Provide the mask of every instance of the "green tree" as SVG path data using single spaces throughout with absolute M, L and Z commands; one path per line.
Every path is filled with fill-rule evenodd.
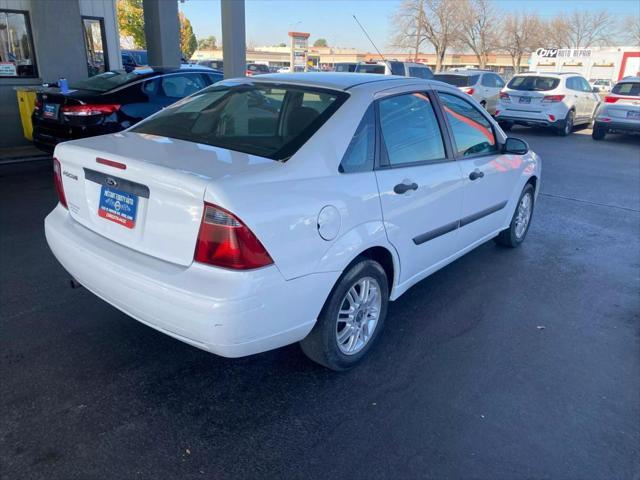
M 142 49 L 146 48 L 146 40 L 144 30 L 143 0 L 117 0 L 117 14 L 119 30 L 121 35 L 129 36 L 133 38 L 135 46 Z
M 212 35 L 198 40 L 197 45 L 198 50 L 212 50 L 216 48 L 216 43 L 217 41 L 215 36 Z
M 198 43 L 190 22 L 184 15 L 182 12 L 179 12 L 180 28 L 180 43 L 181 51 L 186 59 L 190 59 L 197 47 Z
M 314 42 L 313 46 L 316 47 L 327 47 L 328 45 L 327 40 L 323 38 L 319 38 Z
M 276 46 L 281 47 L 287 47 L 287 44 L 283 42 L 280 43 Z

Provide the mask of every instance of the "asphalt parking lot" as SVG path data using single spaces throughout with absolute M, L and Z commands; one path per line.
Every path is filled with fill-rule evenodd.
M 69 289 L 68 277 L 49 251 L 43 235 L 43 219 L 56 202 L 48 161 L 0 167 L 0 477 L 8 479 L 338 478 L 639 479 L 640 467 L 640 139 L 611 135 L 606 142 L 594 142 L 586 129 L 564 139 L 543 130 L 514 128 L 510 135 L 522 137 L 544 158 L 542 188 L 528 239 L 520 249 L 506 250 L 489 242 L 411 289 L 391 306 L 384 336 L 368 360 L 351 372 L 336 374 L 309 362 L 296 345 L 244 359 L 224 359 L 187 346 L 134 321 L 83 289 Z

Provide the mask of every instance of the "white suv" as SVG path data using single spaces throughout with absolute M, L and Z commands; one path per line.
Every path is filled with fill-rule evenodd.
M 445 72 L 435 74 L 433 79 L 445 82 L 456 87 L 475 98 L 487 111 L 493 115 L 497 107 L 498 98 L 501 90 L 505 85 L 504 80 L 497 74 L 491 71 L 470 69 L 455 69 Z
M 513 124 L 550 127 L 554 129 L 562 136 L 567 136 L 572 132 L 573 126 L 592 122 L 595 111 L 600 101 L 600 97 L 589 84 L 583 76 L 573 73 L 537 73 L 533 72 L 514 76 L 500 94 L 498 105 L 495 116 L 505 130 L 510 129 Z

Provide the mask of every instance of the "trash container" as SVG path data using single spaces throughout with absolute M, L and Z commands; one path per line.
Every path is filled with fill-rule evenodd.
M 26 87 L 16 87 L 19 110 L 24 136 L 27 140 L 32 141 L 33 139 L 33 126 L 31 117 L 35 106 L 37 89 Z

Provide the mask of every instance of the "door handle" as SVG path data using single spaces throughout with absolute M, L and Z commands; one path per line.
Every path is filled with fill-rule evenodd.
M 473 181 L 477 179 L 485 177 L 484 176 L 484 172 L 480 171 L 481 170 L 476 169 L 469 174 L 469 179 Z
M 418 184 L 414 182 L 414 183 L 409 184 L 405 183 L 401 183 L 394 186 L 394 192 L 397 194 L 403 194 L 409 191 L 410 190 L 414 190 L 414 191 L 418 189 Z

